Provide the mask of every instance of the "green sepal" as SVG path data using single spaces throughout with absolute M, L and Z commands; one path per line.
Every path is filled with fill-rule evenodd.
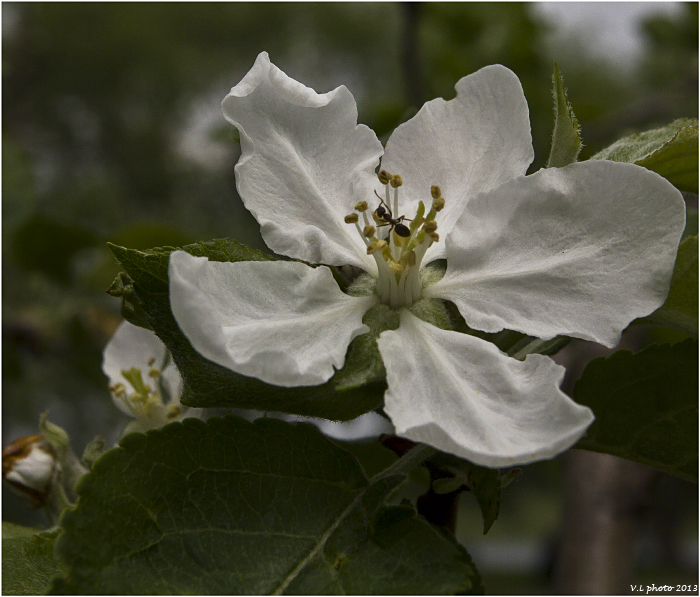
M 501 492 L 502 486 L 500 470 L 483 467 L 449 454 L 440 453 L 430 459 L 428 464 L 438 467 L 438 470 L 449 473 L 452 477 L 445 479 L 436 479 L 433 483 L 433 490 L 437 493 L 448 493 L 463 487 L 469 490 L 477 501 L 483 518 L 483 533 L 486 534 L 497 519 L 500 511 Z
M 106 292 L 116 298 L 121 298 L 121 315 L 125 320 L 134 325 L 150 330 L 152 329 L 148 320 L 147 314 L 143 308 L 140 301 L 136 295 L 133 285 L 133 280 L 124 272 L 120 272 Z
M 696 339 L 689 339 L 672 345 L 662 344 L 652 345 L 635 354 L 627 350 L 621 350 L 606 358 L 595 359 L 588 365 L 574 387 L 573 398 L 577 403 L 590 407 L 597 418 L 575 447 L 614 455 L 653 466 L 697 483 L 698 473 L 698 346 Z
M 555 62 L 552 78 L 553 84 L 552 92 L 554 105 L 554 126 L 550 153 L 546 167 L 562 167 L 576 162 L 582 147 L 579 125 L 567 96 L 563 78 Z
M 7 595 L 32 595 L 45 594 L 49 588 L 53 578 L 62 573 L 59 563 L 54 559 L 53 552 L 54 546 L 58 533 L 58 529 L 43 531 L 2 522 L 2 594 Z
M 237 374 L 206 359 L 197 352 L 182 333 L 171 313 L 168 290 L 168 264 L 170 253 L 176 249 L 170 247 L 141 251 L 110 245 L 111 249 L 132 280 L 133 289 L 146 314 L 150 325 L 169 350 L 183 378 L 184 386 L 181 402 L 189 407 L 228 407 L 279 412 L 337 420 L 350 420 L 381 406 L 386 385 L 384 370 L 376 345 L 376 338 L 396 317 L 382 315 L 382 309 L 370 309 L 363 320 L 370 328 L 370 333 L 356 337 L 349 346 L 344 366 L 326 383 L 318 386 L 287 388 L 270 385 L 255 378 Z M 195 256 L 204 256 L 213 261 L 227 262 L 273 260 L 269 256 L 231 240 L 215 240 L 186 246 L 181 249 Z
M 668 296 L 664 305 L 642 321 L 674 327 L 681 329 L 690 335 L 697 338 L 698 334 L 698 236 L 692 236 L 682 241 L 679 247 Z
M 97 436 L 88 443 L 81 458 L 82 463 L 86 466 L 89 471 L 93 466 L 96 460 L 104 454 L 108 449 L 105 441 L 101 436 Z
M 590 159 L 602 159 L 621 162 L 630 162 L 647 168 L 661 175 L 680 190 L 698 193 L 698 119 L 684 118 L 677 120 L 666 126 L 624 137 L 595 155 Z
M 268 417 L 251 422 L 232 415 L 203 422 L 193 418 L 155 430 L 122 438 L 119 449 L 108 451 L 78 485 L 79 503 L 75 509 L 64 514 L 56 552 L 67 573 L 52 589 L 63 594 L 396 594 L 414 593 L 444 594 L 465 593 L 481 588 L 478 575 L 465 549 L 404 506 L 387 506 L 384 501 L 433 450 L 421 445 L 369 480 L 356 459 L 306 423 L 292 424 Z

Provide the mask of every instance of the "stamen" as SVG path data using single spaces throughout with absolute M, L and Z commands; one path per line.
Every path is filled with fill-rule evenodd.
M 423 227 L 424 231 L 429 234 L 435 232 L 437 228 L 437 222 L 434 220 L 428 220 Z
M 387 246 L 387 245 L 386 241 L 382 240 L 378 240 L 373 242 L 367 247 L 367 254 L 372 254 L 382 249 Z
M 431 186 L 432 206 L 427 215 L 424 201 L 419 201 L 415 215 L 412 219 L 399 211 L 399 189 L 403 183 L 401 176 L 382 170 L 378 173 L 378 179 L 386 188 L 386 200 L 382 199 L 375 190 L 381 204 L 373 211 L 365 200 L 355 204 L 355 211 L 344 218 L 347 223 L 354 224 L 367 248 L 367 254 L 372 255 L 377 263 L 378 274 L 376 290 L 381 302 L 393 308 L 408 307 L 421 298 L 422 286 L 420 276 L 420 266 L 428 248 L 435 242 L 439 241 L 437 214 L 446 205 L 438 185 Z M 380 228 L 389 228 L 385 238 L 378 238 Z M 359 224 L 360 218 L 357 212 L 361 213 L 364 221 L 364 228 Z M 390 188 L 395 189 L 392 199 Z
M 354 207 L 355 210 L 359 212 L 365 212 L 369 207 L 367 202 L 366 201 L 362 201 L 357 203 Z
M 364 235 L 363 231 L 358 223 L 355 223 L 355 226 L 362 239 L 365 243 L 367 245 L 371 244 L 370 243 L 370 242 Z

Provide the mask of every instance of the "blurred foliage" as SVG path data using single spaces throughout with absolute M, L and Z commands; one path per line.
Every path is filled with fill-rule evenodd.
M 678 117 L 697 116 L 697 4 L 685 4 L 680 15 L 647 18 L 643 27 L 647 51 L 635 69 L 623 72 L 572 42 L 553 50 L 545 41 L 552 27 L 527 3 L 332 3 L 310 4 L 280 3 L 3 3 L 3 21 L 3 258 L 3 441 L 35 432 L 39 413 L 50 407 L 53 420 L 70 431 L 77 453 L 97 433 L 113 442 L 126 420 L 112 405 L 100 367 L 102 348 L 120 320 L 120 302 L 104 293 L 120 269 L 104 244 L 108 241 L 139 249 L 227 236 L 264 251 L 257 225 L 236 194 L 233 167 L 240 151 L 233 129 L 224 122 L 218 105 L 230 87 L 239 81 L 263 49 L 289 75 L 322 92 L 344 83 L 358 100 L 359 119 L 383 138 L 433 96 L 453 97 L 456 80 L 491 63 L 505 64 L 520 77 L 530 110 L 536 158 L 532 170 L 545 165 L 553 124 L 550 80 L 553 63 L 557 59 L 582 131 L 584 160 L 621 136 L 667 123 Z M 41 518 L 21 509 L 19 502 L 10 496 L 3 503 L 3 518 L 39 526 Z

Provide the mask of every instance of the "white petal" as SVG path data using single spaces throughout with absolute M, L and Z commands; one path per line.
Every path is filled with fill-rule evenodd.
M 631 320 L 649 314 L 665 302 L 678 244 L 684 227 L 685 211 L 682 195 L 662 177 L 636 165 L 601 161 L 590 161 L 556 169 L 542 170 L 533 175 L 512 181 L 471 201 L 447 240 L 448 266 L 445 278 L 425 290 L 425 295 L 454 301 L 470 327 L 490 332 L 508 328 L 546 339 L 562 334 L 595 341 L 610 347 L 617 345 L 621 333 Z
M 149 360 L 154 359 L 154 367 L 160 367 L 165 359 L 167 348 L 152 331 L 136 326 L 124 321 L 119 326 L 114 334 L 107 344 L 103 352 L 102 370 L 109 379 L 109 384 L 121 383 L 130 388 L 129 382 L 123 377 L 121 371 L 133 368 L 141 369 L 144 381 L 148 383 Z M 181 391 L 175 376 L 179 377 L 179 373 L 174 365 L 167 367 L 168 375 L 169 389 Z M 127 415 L 133 416 L 132 412 L 124 402 L 113 398 L 115 405 Z M 179 392 L 177 396 L 179 402 Z
M 336 421 L 291 415 L 266 413 L 265 416 L 273 416 L 291 422 L 305 422 L 315 425 L 325 435 L 341 441 L 357 441 L 375 439 L 384 434 L 394 434 L 394 428 L 390 421 L 376 412 L 369 412 L 349 421 Z
M 534 157 L 531 138 L 528 108 L 519 80 L 513 72 L 500 65 L 492 65 L 463 78 L 456 84 L 457 96 L 448 102 L 440 98 L 427 102 L 413 118 L 396 129 L 388 141 L 381 167 L 393 174 L 401 174 L 403 181 L 401 214 L 411 218 L 419 200 L 423 200 L 428 208 L 432 201 L 430 193 L 431 185 L 440 185 L 446 206 L 438 215 L 439 234 L 443 238 L 451 230 L 468 200 L 478 193 L 487 191 L 514 177 L 523 176 Z M 444 243 L 438 242 L 433 245 L 426 254 L 425 262 L 446 256 Z
M 249 262 L 227 263 L 215 262 L 178 251 L 171 254 L 169 268 L 171 308 L 180 328 L 196 350 L 208 359 L 241 374 L 258 378 L 270 384 L 286 387 L 323 384 L 343 365 L 347 348 L 353 338 L 370 330 L 362 322 L 363 315 L 377 300 L 376 296 L 352 297 L 342 293 L 327 267 L 312 268 L 299 262 Z
M 238 191 L 245 204 L 261 225 L 262 236 L 270 248 L 277 253 L 311 262 L 335 265 L 352 264 L 374 273 L 377 265 L 366 253 L 366 246 L 354 226 L 345 223 L 344 218 L 358 201 L 373 199 L 372 188 L 380 186 L 374 173 L 383 149 L 374 132 L 366 126 L 357 124 L 357 108 L 352 94 L 343 86 L 325 94 L 319 94 L 289 77 L 270 62 L 267 53 L 263 52 L 258 57 L 252 69 L 224 100 L 222 106 L 225 117 L 240 130 L 242 155 L 235 169 Z
M 397 435 L 428 444 L 486 467 L 503 467 L 550 458 L 572 446 L 583 434 L 594 418 L 590 409 L 576 404 L 558 388 L 566 370 L 543 355 L 529 355 L 523 363 L 502 353 L 492 344 L 469 335 L 440 329 L 403 310 L 399 330 L 383 332 L 377 342 L 387 371 L 388 390 L 385 395 L 385 410 L 396 427 Z

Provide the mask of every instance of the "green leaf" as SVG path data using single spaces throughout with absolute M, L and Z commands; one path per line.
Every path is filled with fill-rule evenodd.
M 546 167 L 561 167 L 576 162 L 582 147 L 579 124 L 568 100 L 563 78 L 555 61 L 553 75 L 554 125 L 550 155 Z
M 665 471 L 696 482 L 698 474 L 698 346 L 696 340 L 689 339 L 676 344 L 653 345 L 635 354 L 627 350 L 621 350 L 606 358 L 595 359 L 587 366 L 574 388 L 573 397 L 576 402 L 591 407 L 596 417 L 587 434 L 575 447 L 614 455 L 657 467 Z
M 630 162 L 648 168 L 664 177 L 682 191 L 698 192 L 698 119 L 683 118 L 663 127 L 625 137 L 595 155 L 590 159 L 603 159 L 622 162 Z
M 149 433 L 125 436 L 120 447 L 100 458 L 78 486 L 79 501 L 75 510 L 64 513 L 57 553 L 69 574 L 53 588 L 64 593 L 166 594 L 353 594 L 454 593 L 479 588 L 478 576 L 468 555 L 456 542 L 425 522 L 406 506 L 385 506 L 384 500 L 433 449 L 421 445 L 369 481 L 355 458 L 322 435 L 314 426 L 264 418 L 251 423 L 235 416 L 202 420 L 189 419 Z
M 698 337 L 698 236 L 693 236 L 686 239 L 680 244 L 675 264 L 668 297 L 665 303 L 656 311 L 647 318 L 653 323 L 680 328 L 694 337 Z
M 42 531 L 2 522 L 2 592 L 6 595 L 33 595 L 46 593 L 53 578 L 62 573 L 60 566 L 54 559 L 53 554 L 54 545 L 58 531 Z
M 359 336 L 350 343 L 344 366 L 331 380 L 320 386 L 287 388 L 269 385 L 257 379 L 237 374 L 206 359 L 194 350 L 178 326 L 171 312 L 168 290 L 168 260 L 173 248 L 163 248 L 141 251 L 109 245 L 113 252 L 133 281 L 133 291 L 148 319 L 149 324 L 171 352 L 184 380 L 183 404 L 193 407 L 230 407 L 279 412 L 337 420 L 349 420 L 381 406 L 386 385 L 384 370 L 376 344 L 376 336 L 395 320 L 394 325 L 398 328 L 398 317 L 387 317 L 384 309 L 370 309 L 363 320 L 371 329 L 369 334 Z M 216 240 L 182 247 L 188 253 L 215 261 L 272 260 L 269 256 L 229 240 Z
M 467 485 L 479 504 L 484 523 L 483 533 L 486 534 L 498 517 L 500 507 L 502 483 L 499 470 L 486 468 L 470 463 L 467 473 Z

